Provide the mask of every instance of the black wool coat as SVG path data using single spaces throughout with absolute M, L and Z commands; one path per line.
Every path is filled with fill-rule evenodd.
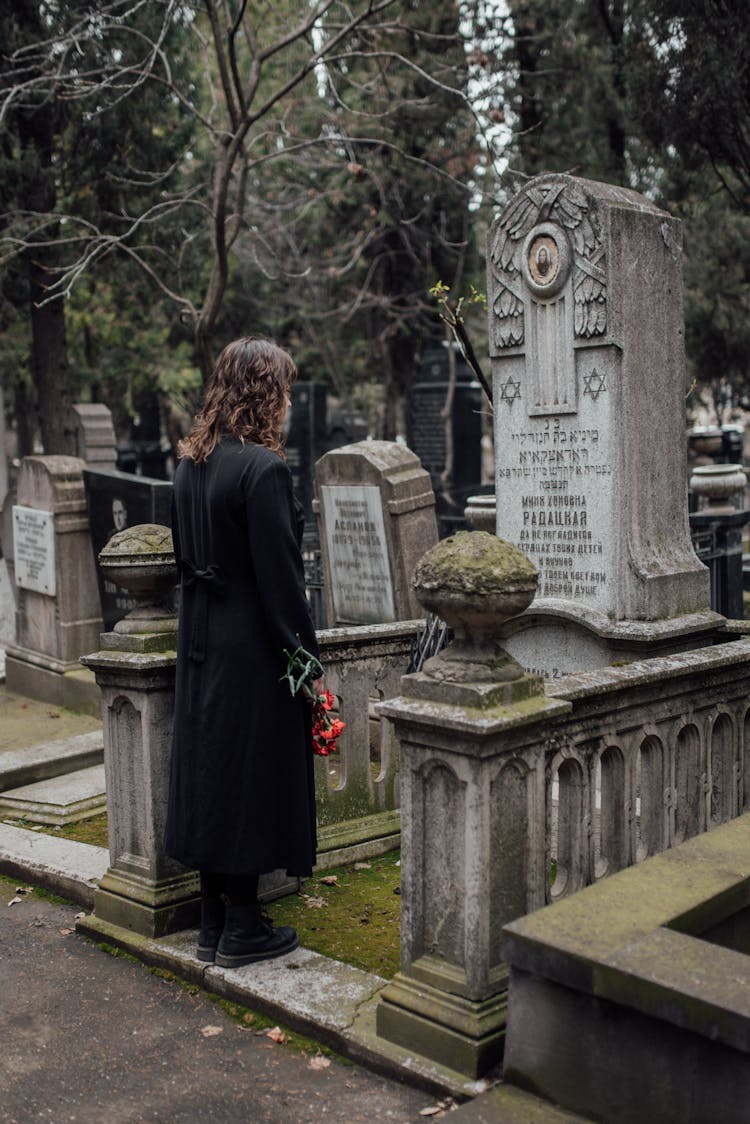
M 316 858 L 315 800 L 310 705 L 299 696 L 293 697 L 285 680 L 286 656 L 300 644 L 318 657 L 316 637 L 306 596 L 300 547 L 302 528 L 301 509 L 294 499 L 290 469 L 280 457 L 264 447 L 225 437 L 203 464 L 181 459 L 174 480 L 173 537 L 181 581 L 174 723 L 165 851 L 190 868 L 224 873 L 259 874 L 282 868 L 296 875 L 309 875 Z

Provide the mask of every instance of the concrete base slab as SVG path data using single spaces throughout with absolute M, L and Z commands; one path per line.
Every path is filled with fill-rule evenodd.
M 106 811 L 105 775 L 103 764 L 8 790 L 0 794 L 0 817 L 25 820 L 34 823 L 62 826 L 92 817 Z
M 99 718 L 101 714 L 101 697 L 92 672 L 80 667 L 45 667 L 24 658 L 21 648 L 6 649 L 6 681 L 8 689 L 16 694 L 57 706 L 65 707 Z
M 24 880 L 28 880 L 87 908 L 93 908 L 94 891 L 109 866 L 109 853 L 107 849 L 47 835 L 0 823 L 0 872 Z
M 447 1093 L 462 1100 L 486 1091 L 490 1081 L 470 1081 L 462 1075 L 378 1038 L 375 1029 L 375 1009 L 386 980 L 305 949 L 298 949 L 284 957 L 238 969 L 226 970 L 202 963 L 196 959 L 197 930 L 185 931 L 156 939 L 144 937 L 91 915 L 78 920 L 76 929 L 94 939 L 125 950 L 150 965 L 160 967 L 211 992 L 262 1013 L 299 1032 L 319 1040 L 349 1058 L 387 1076 L 403 1080 L 437 1094 Z
M 101 764 L 103 760 L 103 735 L 100 729 L 89 732 L 30 746 L 22 749 L 8 750 L 0 754 L 0 792 Z
M 462 1106 L 452 1112 L 450 1118 L 451 1124 L 577 1124 L 586 1124 L 591 1119 L 567 1111 L 511 1085 L 499 1084 L 470 1103 Z

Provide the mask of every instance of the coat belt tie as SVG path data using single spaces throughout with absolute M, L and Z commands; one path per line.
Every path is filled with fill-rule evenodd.
M 184 588 L 194 588 L 195 599 L 193 620 L 188 657 L 196 662 L 205 662 L 209 588 L 222 596 L 225 591 L 225 578 L 219 566 L 212 564 L 204 569 L 197 568 L 191 560 L 181 559 L 181 566 Z

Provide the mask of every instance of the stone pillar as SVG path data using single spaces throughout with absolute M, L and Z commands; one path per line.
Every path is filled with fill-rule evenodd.
M 165 855 L 162 844 L 167 804 L 170 750 L 173 721 L 177 617 L 159 603 L 159 597 L 173 587 L 177 579 L 170 529 L 156 525 L 139 525 L 115 534 L 102 552 L 99 559 L 109 578 L 138 598 L 137 608 L 101 638 L 101 650 L 80 660 L 94 671 L 101 690 L 110 857 L 110 866 L 95 894 L 94 917 L 86 921 L 86 929 L 96 931 L 97 920 L 152 937 L 187 927 L 198 919 L 198 876 Z
M 101 613 L 82 476 L 83 461 L 69 456 L 34 456 L 24 458 L 18 477 L 17 500 L 13 508 L 13 528 L 16 594 L 16 643 L 7 649 L 7 682 L 10 690 L 55 704 L 98 710 L 98 695 L 79 668 L 79 656 L 95 647 L 101 627 Z
M 365 441 L 332 450 L 316 463 L 316 511 L 319 517 L 321 547 L 326 576 L 327 621 L 330 627 L 348 624 L 374 624 L 414 618 L 421 613 L 411 585 L 416 563 L 437 541 L 435 498 L 428 473 L 422 468 L 417 456 L 402 444 L 382 441 Z
M 685 381 L 681 223 L 642 196 L 623 188 L 555 174 L 529 180 L 493 225 L 488 236 L 488 294 L 495 411 L 497 534 L 519 546 L 540 568 L 539 590 L 531 609 L 509 627 L 506 647 L 524 665 L 552 677 L 711 643 L 723 620 L 709 609 L 709 575 L 693 552 L 689 533 L 686 490 Z
M 546 720 L 570 710 L 570 704 L 544 698 L 541 678 L 527 674 L 494 640 L 500 623 L 521 612 L 533 600 L 537 573 L 520 551 L 489 533 L 464 531 L 437 545 L 418 565 L 415 585 L 422 604 L 448 622 L 456 638 L 443 652 L 427 661 L 422 672 L 402 677 L 402 696 L 380 705 L 380 713 L 394 721 L 401 753 L 402 876 L 401 969 L 382 995 L 377 1011 L 378 1035 L 472 1078 L 480 1076 L 502 1057 L 506 1018 L 508 970 L 499 952 L 502 925 L 544 902 L 529 900 L 527 879 L 533 855 L 545 852 L 534 834 L 545 831 L 537 811 L 544 807 L 544 773 L 530 768 L 518 747 L 539 740 Z

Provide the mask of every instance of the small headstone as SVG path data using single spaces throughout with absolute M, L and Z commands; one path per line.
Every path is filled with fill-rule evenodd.
M 317 533 L 313 511 L 314 487 L 314 470 L 317 459 L 327 450 L 326 433 L 327 390 L 323 384 L 311 382 L 299 381 L 292 386 L 292 405 L 289 418 L 289 430 L 285 446 L 285 456 L 292 475 L 295 495 L 303 507 L 305 515 L 305 537 L 307 541 L 316 539 Z
M 91 706 L 98 708 L 96 688 L 68 677 L 68 672 L 80 673 L 79 657 L 96 647 L 102 624 L 82 478 L 83 461 L 69 456 L 32 456 L 23 459 L 17 482 L 17 502 L 14 508 L 14 547 L 17 603 L 15 644 L 8 646 L 6 668 L 8 688 L 59 705 L 67 705 L 84 710 Z
M 448 426 L 443 415 L 447 405 L 450 385 L 450 356 L 446 347 L 436 346 L 425 351 L 418 378 L 409 393 L 408 444 L 429 474 L 436 497 L 438 517 L 442 535 L 464 527 L 463 513 L 467 497 L 477 491 L 481 483 L 482 391 L 461 355 L 456 354 L 456 381 L 453 390 Z M 449 452 L 448 434 L 452 448 Z
M 111 412 L 107 406 L 101 403 L 77 403 L 71 409 L 71 428 L 74 433 L 77 447 L 76 455 L 90 466 L 100 468 L 114 468 L 116 463 L 116 441 Z
M 434 495 L 428 475 L 413 452 L 401 444 L 381 441 L 364 441 L 326 453 L 316 464 L 316 494 L 325 577 L 328 626 L 379 623 L 422 616 L 412 585 L 416 563 L 437 541 Z
M 552 676 L 605 665 L 613 660 L 706 643 L 719 618 L 709 612 L 708 573 L 693 553 L 688 526 L 685 470 L 682 245 L 680 222 L 632 191 L 562 175 L 549 175 L 530 180 L 492 227 L 488 237 L 489 325 L 494 387 L 497 512 L 497 535 L 518 545 L 540 569 L 539 593 L 529 611 L 515 623 L 508 648 L 524 665 Z
M 126 528 L 142 524 L 156 524 L 171 526 L 172 483 L 164 480 L 138 476 L 115 469 L 102 469 L 86 468 L 83 474 L 89 517 L 92 550 L 95 559 L 114 534 Z M 136 601 L 122 589 L 106 578 L 97 562 L 96 570 L 105 630 L 110 632 L 116 623 L 135 607 Z

